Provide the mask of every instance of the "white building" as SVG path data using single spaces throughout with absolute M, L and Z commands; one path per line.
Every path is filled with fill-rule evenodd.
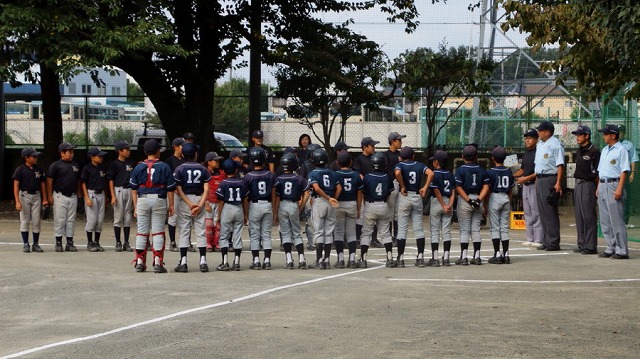
M 125 72 L 121 70 L 116 71 L 119 73 L 113 75 L 101 68 L 95 68 L 79 74 L 73 77 L 68 84 L 64 84 L 63 89 L 63 96 L 73 97 L 76 96 L 121 96 L 126 97 L 127 93 L 127 76 Z M 102 80 L 103 84 L 99 86 L 92 80 L 90 71 L 98 71 L 98 77 Z

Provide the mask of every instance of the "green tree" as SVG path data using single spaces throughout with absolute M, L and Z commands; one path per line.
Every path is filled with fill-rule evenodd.
M 144 102 L 144 98 L 145 96 L 144 92 L 137 83 L 134 82 L 127 79 L 127 101 L 130 102 Z
M 599 0 L 589 1 L 571 0 L 567 1 L 499 0 L 507 12 L 506 21 L 501 27 L 506 31 L 511 29 L 530 33 L 526 40 L 535 51 L 546 45 L 558 45 L 561 55 L 559 59 L 548 66 L 559 70 L 566 69 L 558 79 L 559 84 L 569 77 L 577 79 L 581 91 L 594 98 L 608 92 L 615 93 L 628 86 L 626 93 L 626 98 L 637 98 L 640 94 L 640 87 L 637 81 L 637 74 L 640 69 L 640 65 L 637 60 L 640 56 L 640 33 L 637 29 L 637 23 L 640 16 L 640 8 L 630 1 L 611 1 Z
M 441 131 L 447 124 L 451 116 L 457 112 L 465 101 L 475 95 L 485 93 L 490 90 L 489 78 L 496 65 L 491 59 L 485 58 L 478 62 L 471 60 L 469 55 L 464 48 L 448 48 L 442 43 L 437 52 L 427 48 L 421 48 L 411 51 L 406 51 L 393 61 L 392 68 L 396 77 L 388 80 L 402 88 L 405 96 L 410 100 L 415 101 L 421 98 L 425 105 L 425 117 L 427 133 L 427 151 L 430 153 L 434 151 L 437 138 Z M 439 114 L 447 99 L 453 97 L 460 99 L 458 106 L 443 119 L 439 119 Z
M 336 125 L 339 125 L 340 139 L 344 139 L 346 122 L 355 108 L 363 104 L 374 104 L 382 100 L 382 96 L 376 88 L 381 82 L 387 68 L 383 52 L 377 44 L 357 34 L 351 32 L 348 28 L 342 26 L 337 28 L 322 41 L 317 41 L 301 44 L 300 50 L 291 56 L 299 59 L 298 63 L 279 66 L 275 74 L 278 85 L 277 96 L 295 101 L 287 110 L 289 116 L 299 119 L 300 123 L 308 127 L 321 144 L 331 153 L 331 136 Z M 316 70 L 311 72 L 301 64 L 314 61 Z
M 214 101 L 215 127 L 226 133 L 233 135 L 241 139 L 246 139 L 248 130 L 249 106 L 249 84 L 246 79 L 238 78 L 234 78 L 229 81 L 216 85 Z M 261 89 L 261 111 L 267 111 L 268 107 L 268 84 L 262 84 Z

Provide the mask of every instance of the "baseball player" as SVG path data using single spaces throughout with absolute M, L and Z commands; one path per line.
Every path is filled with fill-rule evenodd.
M 222 180 L 226 178 L 224 171 L 220 169 L 220 160 L 225 159 L 214 152 L 208 152 L 205 156 L 205 164 L 211 175 L 211 180 L 209 183 L 209 189 L 205 206 L 206 210 L 205 215 L 205 221 L 207 244 L 207 251 L 213 252 L 220 248 L 219 242 L 220 236 L 220 226 L 219 221 L 216 217 L 218 213 L 217 206 L 219 201 L 216 195 L 216 191 Z M 213 222 L 217 223 L 215 226 Z
M 434 168 L 433 175 L 433 180 L 429 186 L 433 194 L 430 201 L 430 212 L 429 212 L 431 236 L 431 248 L 432 256 L 427 265 L 433 267 L 440 267 L 438 250 L 440 238 L 442 238 L 443 246 L 442 266 L 450 266 L 451 232 L 451 228 L 453 213 L 453 207 L 456 193 L 455 188 L 456 184 L 454 175 L 446 169 L 448 158 L 448 154 L 438 149 L 429 160 L 432 162 Z
M 636 170 L 636 164 L 639 160 L 638 154 L 635 145 L 630 141 L 626 137 L 626 125 L 619 125 L 618 128 L 619 128 L 620 136 L 619 141 L 621 144 L 628 152 L 630 164 L 630 172 L 628 176 L 628 181 L 629 183 L 633 182 Z M 630 207 L 631 201 L 625 198 L 624 203 L 625 203 L 624 214 L 625 225 L 628 227 L 632 227 L 634 225 L 629 225 L 629 222 L 631 210 Z
M 387 160 L 387 169 L 389 177 L 393 179 L 394 191 L 390 194 L 388 202 L 389 208 L 392 214 L 390 228 L 393 246 L 397 246 L 398 224 L 398 207 L 397 203 L 399 194 L 399 184 L 395 176 L 396 165 L 400 162 L 400 151 L 402 147 L 402 139 L 407 137 L 406 135 L 402 135 L 397 132 L 391 132 L 388 136 L 389 149 L 383 153 Z
M 608 124 L 604 128 L 597 130 L 603 134 L 603 138 L 606 145 L 602 150 L 598 168 L 599 182 L 597 188 L 599 215 L 601 228 L 607 247 L 604 251 L 597 256 L 602 258 L 621 259 L 629 259 L 626 225 L 624 223 L 624 200 L 626 196 L 624 185 L 630 170 L 629 154 L 619 141 L 619 130 L 617 126 Z
M 313 232 L 313 221 L 311 217 L 312 213 L 312 205 L 313 200 L 311 199 L 305 206 L 304 210 L 301 214 L 301 220 L 305 220 L 305 234 L 307 238 L 307 250 L 312 251 L 317 249 L 314 243 Z M 315 165 L 311 159 L 311 154 L 317 149 L 321 148 L 321 146 L 317 144 L 312 144 L 307 145 L 307 159 L 303 162 L 299 164 L 298 174 L 302 176 L 305 179 L 309 180 L 309 174 L 315 169 Z
M 576 152 L 575 159 L 575 169 L 574 176 L 575 180 L 574 199 L 574 206 L 576 222 L 577 236 L 577 248 L 574 248 L 574 252 L 584 254 L 597 254 L 597 214 L 596 179 L 598 178 L 597 169 L 600 158 L 600 150 L 590 141 L 591 129 L 587 126 L 579 126 L 576 130 L 571 132 L 576 136 L 576 141 L 579 146 Z
M 342 188 L 338 201 L 339 205 L 336 209 L 336 223 L 334 233 L 334 241 L 338 258 L 335 268 L 345 268 L 343 249 L 344 245 L 344 240 L 346 240 L 349 253 L 349 257 L 346 268 L 356 268 L 356 263 L 355 259 L 357 246 L 356 229 L 356 222 L 362 206 L 363 192 L 362 194 L 363 183 L 359 174 L 351 169 L 352 158 L 350 153 L 345 150 L 338 152 L 336 163 L 340 167 L 335 173 L 338 181 Z
M 236 177 L 243 179 L 246 174 L 248 171 L 246 167 L 244 165 L 244 160 L 247 158 L 248 154 L 236 149 L 235 149 L 230 152 L 229 160 L 230 159 L 231 159 L 237 162 L 239 166 L 236 171 Z
M 106 152 L 97 147 L 93 147 L 88 150 L 87 154 L 91 163 L 83 167 L 80 177 L 81 186 L 84 195 L 85 203 L 86 222 L 85 229 L 87 236 L 87 250 L 91 252 L 101 252 L 105 250 L 100 244 L 100 239 L 105 212 L 105 191 L 107 187 L 106 170 L 103 163 Z M 95 234 L 95 243 L 94 240 L 94 232 Z
M 383 153 L 373 153 L 371 157 L 373 172 L 366 174 L 363 179 L 363 184 L 364 200 L 367 204 L 364 213 L 364 220 L 362 229 L 361 250 L 361 255 L 359 260 L 356 264 L 358 268 L 367 268 L 367 253 L 372 237 L 374 227 L 377 223 L 379 233 L 383 238 L 383 244 L 386 251 L 386 266 L 390 268 L 394 267 L 395 263 L 393 259 L 392 247 L 392 243 L 388 228 L 390 215 L 387 203 L 388 197 L 393 188 L 393 184 L 386 171 L 386 158 Z
M 237 171 L 242 165 L 231 159 L 228 159 L 221 163 L 221 168 L 227 177 L 220 184 L 216 191 L 216 195 L 218 199 L 217 214 L 214 218 L 214 226 L 218 224 L 215 221 L 219 219 L 221 231 L 220 243 L 222 259 L 222 263 L 216 267 L 218 271 L 228 271 L 232 269 L 235 271 L 240 271 L 240 257 L 242 252 L 243 246 L 241 234 L 242 234 L 243 225 L 248 222 L 248 204 L 243 200 L 247 195 L 247 191 L 242 179 L 237 176 Z M 234 261 L 231 267 L 228 262 L 228 251 L 230 246 L 229 241 L 233 241 L 232 247 L 235 253 Z
M 408 232 L 409 221 L 412 221 L 413 231 L 417 241 L 418 255 L 416 261 L 416 266 L 424 267 L 424 257 L 425 237 L 422 218 L 423 204 L 422 198 L 426 195 L 429 184 L 434 173 L 423 164 L 414 160 L 414 150 L 408 146 L 403 148 L 399 153 L 402 162 L 397 163 L 394 167 L 393 174 L 401 195 L 397 198 L 398 216 L 397 246 L 398 250 L 395 266 L 400 267 L 405 267 L 404 260 L 404 253 Z M 427 175 L 424 186 L 421 184 Z
M 461 256 L 455 263 L 458 265 L 468 265 L 469 263 L 478 265 L 482 264 L 480 255 L 481 243 L 480 229 L 483 212 L 482 204 L 489 191 L 488 178 L 485 171 L 476 163 L 477 157 L 477 148 L 471 144 L 464 147 L 462 156 L 465 163 L 457 169 L 455 174 L 456 184 L 456 192 L 458 196 L 457 214 L 460 231 Z M 467 252 L 470 238 L 473 242 L 473 247 L 474 251 L 473 258 L 470 263 L 467 258 Z
M 294 264 L 292 254 L 292 242 L 295 246 L 299 257 L 298 269 L 307 269 L 303 240 L 301 236 L 300 213 L 304 208 L 305 204 L 308 199 L 308 185 L 306 180 L 301 176 L 295 173 L 298 167 L 297 156 L 293 153 L 286 153 L 281 157 L 280 164 L 284 173 L 277 178 L 276 183 L 276 189 L 275 206 L 277 209 L 276 223 L 280 223 L 280 229 L 286 260 L 285 269 L 294 269 Z
M 511 209 L 510 205 L 512 188 L 515 186 L 515 181 L 511 170 L 503 165 L 508 152 L 502 147 L 499 146 L 493 149 L 491 153 L 495 166 L 487 171 L 487 175 L 489 180 L 490 193 L 489 198 L 489 215 L 494 254 L 488 261 L 491 264 L 510 264 L 509 249 L 509 225 Z M 502 254 L 500 252 L 500 243 L 503 249 Z
M 274 213 L 278 210 L 275 207 L 275 189 L 276 179 L 272 172 L 266 169 L 267 155 L 266 151 L 260 147 L 252 147 L 249 152 L 250 162 L 254 169 L 247 174 L 243 180 L 249 194 L 244 199 L 249 208 L 249 227 L 250 243 L 252 254 L 252 262 L 250 269 L 258 270 L 261 269 L 271 269 L 271 265 L 270 258 L 272 250 L 272 246 L 271 231 L 274 219 Z M 260 264 L 259 252 L 261 244 L 264 251 L 264 263 Z
M 353 170 L 359 173 L 362 179 L 367 174 L 373 171 L 371 156 L 375 151 L 375 146 L 380 142 L 374 140 L 370 137 L 364 137 L 361 141 L 361 147 L 362 151 L 361 155 L 355 158 L 352 166 Z M 356 235 L 358 239 L 358 242 L 361 242 L 362 227 L 364 219 L 364 213 L 366 209 L 367 203 L 365 202 L 361 209 L 359 218 L 356 222 Z M 376 225 L 373 229 L 370 246 L 374 248 L 380 248 L 384 246 L 378 241 L 377 236 L 378 229 Z
M 173 271 L 183 273 L 188 273 L 187 257 L 187 253 L 190 243 L 191 232 L 192 228 L 194 232 L 200 256 L 199 268 L 201 272 L 208 272 L 209 268 L 206 259 L 206 244 L 205 223 L 206 201 L 209 190 L 209 183 L 212 177 L 210 171 L 200 163 L 196 162 L 198 155 L 196 145 L 190 142 L 187 142 L 182 145 L 182 153 L 186 161 L 185 163 L 177 167 L 173 174 L 176 185 L 176 191 L 181 200 L 179 203 L 178 218 L 180 253 L 180 261 Z
M 522 186 L 522 193 L 524 216 L 526 227 L 526 240 L 522 245 L 537 247 L 542 245 L 543 237 L 543 232 L 537 206 L 537 199 L 535 181 L 536 181 L 535 166 L 535 158 L 538 139 L 538 134 L 537 130 L 532 128 L 524 133 L 524 141 L 526 149 L 522 159 L 521 167 L 514 175 L 517 184 Z
M 108 180 L 111 197 L 111 204 L 113 208 L 114 226 L 114 232 L 116 241 L 115 250 L 117 252 L 125 251 L 130 252 L 134 251 L 129 244 L 130 231 L 133 215 L 133 204 L 131 196 L 131 190 L 129 187 L 129 181 L 134 164 L 130 159 L 130 145 L 125 141 L 118 141 L 115 145 L 115 150 L 117 154 L 117 158 L 112 162 L 107 169 L 106 175 Z M 124 246 L 121 240 L 121 228 L 123 229 L 124 235 Z
M 41 253 L 43 251 L 39 245 L 39 241 L 41 217 L 41 205 L 48 205 L 46 194 L 45 179 L 44 171 L 37 163 L 38 157 L 41 153 L 32 148 L 26 148 L 21 151 L 21 157 L 25 163 L 16 169 L 12 177 L 13 181 L 13 192 L 16 205 L 16 210 L 20 211 L 20 230 L 23 242 L 23 252 L 28 253 L 32 251 Z M 30 224 L 32 228 L 33 244 L 30 248 L 28 239 L 29 235 Z
M 62 235 L 66 236 L 66 244 L 63 251 L 73 252 L 77 252 L 73 239 L 75 222 L 78 203 L 77 194 L 79 191 L 79 184 L 80 166 L 74 159 L 74 150 L 75 146 L 67 142 L 63 142 L 58 147 L 60 159 L 52 163 L 48 170 L 47 179 L 48 203 L 53 206 L 54 216 L 54 233 L 56 241 L 55 252 L 63 252 L 62 241 Z
M 328 154 L 323 148 L 314 150 L 311 154 L 311 158 L 315 168 L 309 175 L 309 186 L 312 191 L 313 202 L 312 209 L 312 215 L 314 240 L 316 247 L 316 260 L 311 268 L 326 269 L 330 269 L 330 256 L 336 219 L 335 208 L 339 207 L 337 199 L 340 195 L 342 188 L 334 172 L 327 168 L 328 162 Z
M 155 273 L 167 273 L 163 260 L 165 245 L 164 223 L 168 212 L 170 216 L 174 214 L 174 199 L 175 181 L 170 167 L 165 163 L 159 160 L 161 145 L 154 139 L 149 139 L 144 144 L 143 149 L 148 158 L 135 166 L 130 179 L 130 185 L 135 210 L 134 214 L 137 218 L 137 224 L 135 268 L 137 272 L 144 272 L 146 268 L 147 245 L 151 236 L 153 256 L 153 267 Z
M 178 137 L 172 140 L 173 155 L 166 159 L 165 162 L 170 168 L 173 173 L 177 167 L 185 162 L 184 157 L 182 153 L 182 146 L 186 141 L 182 137 Z M 168 229 L 170 241 L 169 249 L 173 252 L 177 252 L 178 248 L 176 244 L 176 232 L 177 220 L 178 216 L 177 213 L 179 210 L 179 205 L 180 197 L 175 195 L 175 201 L 174 205 L 175 215 L 170 215 L 167 221 L 168 225 Z M 195 249 L 191 250 L 195 252 Z

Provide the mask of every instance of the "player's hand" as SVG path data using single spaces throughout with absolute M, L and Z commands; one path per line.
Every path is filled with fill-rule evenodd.
M 518 177 L 516 180 L 516 184 L 525 184 L 523 183 L 528 182 L 522 177 Z
M 273 220 L 273 224 L 278 225 L 279 225 L 279 219 L 277 215 L 274 215 Z
M 85 204 L 89 207 L 93 206 L 92 205 L 92 202 L 90 198 L 86 198 L 85 200 Z
M 616 189 L 616 191 L 614 193 L 614 198 L 615 200 L 619 200 L 622 199 L 622 190 L 620 189 Z
M 634 181 L 634 172 L 632 172 L 629 176 L 629 181 L 630 183 Z
M 449 205 L 445 205 L 443 208 L 444 212 L 448 214 L 451 212 L 451 207 Z
M 557 193 L 558 191 L 559 196 L 562 196 L 562 186 L 560 184 L 556 184 L 554 187 L 554 189 Z
M 53 206 L 54 202 L 54 199 L 52 195 L 51 197 L 49 197 L 48 201 L 51 206 Z
M 168 212 L 169 216 L 173 216 L 175 213 L 174 214 L 174 210 L 173 206 L 171 206 L 168 208 Z
M 49 206 L 49 202 L 47 200 L 43 200 L 45 201 L 42 201 L 42 205 L 46 207 Z
M 114 195 L 111 199 L 111 205 L 113 206 L 115 205 L 117 201 L 116 202 L 116 198 Z
M 22 206 L 20 202 L 16 202 L 16 209 L 17 211 L 21 211 L 22 210 Z
M 400 190 L 400 194 L 406 196 L 408 195 L 408 193 L 406 189 L 407 188 L 401 188 Z
M 208 202 L 206 203 L 205 204 L 205 210 L 210 213 L 211 211 L 212 213 L 212 208 L 209 204 Z
M 329 202 L 333 208 L 338 208 L 339 206 L 339 202 L 334 198 L 330 198 Z
M 470 206 L 474 209 L 476 209 L 480 207 L 480 201 L 479 201 L 476 199 L 470 199 L 467 201 Z
M 426 196 L 427 192 L 428 191 L 424 188 L 420 188 L 418 192 L 421 197 L 424 198 Z
M 248 226 L 248 219 L 246 216 L 244 219 L 244 226 Z
M 134 206 L 133 214 L 134 218 L 137 218 L 137 211 L 135 207 Z
M 201 207 L 200 207 L 197 205 L 195 205 L 195 206 L 191 208 L 191 216 L 194 217 L 198 216 L 198 215 L 201 211 Z

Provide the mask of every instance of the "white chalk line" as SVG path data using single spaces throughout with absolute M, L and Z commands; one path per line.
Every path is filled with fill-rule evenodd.
M 341 277 L 378 269 L 385 267 L 383 266 L 378 266 L 369 268 L 346 272 L 282 286 L 268 289 L 226 301 L 185 310 L 156 318 L 114 329 L 104 332 L 82 337 L 65 340 L 36 347 L 0 357 L 1 359 L 18 357 L 61 346 L 82 342 L 119 333 L 147 325 L 152 324 L 197 312 L 249 300 L 279 291 L 312 284 Z
M 544 280 L 540 281 L 528 280 L 486 280 L 478 279 L 480 280 L 466 279 L 446 279 L 424 278 L 389 278 L 388 280 L 392 281 L 435 282 L 464 283 L 480 283 L 503 284 L 578 284 L 601 283 L 624 282 L 640 282 L 640 278 L 619 279 L 583 280 Z

